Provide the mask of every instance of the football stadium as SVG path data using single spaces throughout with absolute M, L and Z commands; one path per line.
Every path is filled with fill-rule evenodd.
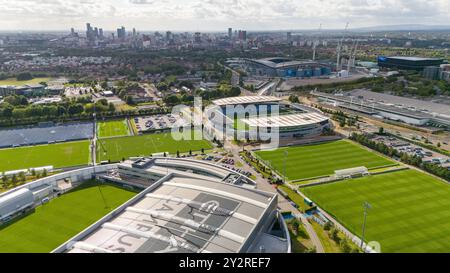
M 269 96 L 244 96 L 221 99 L 213 101 L 213 106 L 207 109 L 206 114 L 208 118 L 206 126 L 206 130 L 220 139 L 227 138 L 236 139 L 238 132 L 242 135 L 241 139 L 253 139 L 251 140 L 270 139 L 275 134 L 280 139 L 293 139 L 308 138 L 318 136 L 326 131 L 331 129 L 332 126 L 328 118 L 319 111 L 299 104 L 284 104 L 280 98 Z
M 117 164 L 95 166 L 61 173 L 23 185 L 0 195 L 0 220 L 3 226 L 0 230 L 0 248 L 1 252 L 112 253 L 124 252 L 133 253 L 172 252 L 187 253 L 262 253 L 286 253 L 291 251 L 290 239 L 287 227 L 277 207 L 277 194 L 263 192 L 255 189 L 255 182 L 241 174 L 221 166 L 198 160 L 154 157 L 130 160 Z M 31 227 L 44 224 L 42 229 L 36 229 Z M 54 236 L 49 240 L 45 240 L 50 234 Z M 86 204 L 85 199 L 92 201 Z
M 331 73 L 331 65 L 315 61 L 301 61 L 288 58 L 274 57 L 275 58 L 253 59 L 245 59 L 245 63 L 247 70 L 253 75 L 259 76 L 280 77 L 294 77 L 305 78 L 325 76 L 329 76 Z

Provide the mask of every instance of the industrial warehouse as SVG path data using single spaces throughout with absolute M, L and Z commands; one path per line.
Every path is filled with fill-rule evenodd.
M 446 127 L 450 126 L 450 109 L 449 105 L 433 102 L 401 97 L 364 90 L 356 90 L 344 94 L 342 93 L 331 94 L 320 92 L 312 92 L 311 94 L 317 97 L 322 101 L 340 107 L 374 116 L 418 126 L 433 125 L 439 127 Z
M 244 97 L 229 98 L 213 101 L 214 106 L 207 111 L 208 120 L 206 128 L 211 130 L 211 134 L 220 137 L 225 135 L 229 138 L 234 138 L 238 132 L 245 132 L 244 139 L 250 139 L 254 137 L 258 139 L 267 139 L 271 136 L 281 139 L 295 139 L 316 137 L 331 129 L 331 124 L 328 117 L 324 116 L 320 111 L 300 104 L 284 104 L 280 98 L 269 96 L 248 96 Z
M 115 253 L 119 252 L 138 253 L 172 252 L 185 253 L 259 253 L 263 252 L 274 253 L 286 253 L 291 251 L 290 240 L 283 218 L 277 208 L 277 194 L 263 192 L 255 189 L 255 182 L 241 174 L 220 166 L 198 160 L 171 158 L 136 158 L 122 163 L 99 166 L 63 173 L 35 181 L 0 195 L 0 207 L 2 215 L 13 216 L 40 205 L 45 200 L 55 197 L 54 190 L 58 191 L 73 189 L 94 175 L 97 180 L 131 188 L 140 189 L 139 193 L 83 231 L 57 248 L 52 252 L 85 253 Z M 44 188 L 45 192 L 37 193 Z

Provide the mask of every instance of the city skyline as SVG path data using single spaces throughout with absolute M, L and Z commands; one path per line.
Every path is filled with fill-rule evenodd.
M 123 25 L 145 31 L 169 29 L 175 31 L 226 31 L 230 26 L 234 29 L 261 30 L 273 31 L 278 30 L 317 29 L 321 23 L 323 29 L 343 29 L 346 22 L 350 22 L 350 29 L 355 28 L 390 25 L 418 24 L 429 25 L 448 25 L 449 13 L 449 2 L 445 0 L 434 0 L 430 1 L 418 0 L 411 1 L 373 0 L 302 1 L 280 0 L 264 3 L 254 0 L 230 0 L 220 1 L 216 0 L 202 1 L 194 0 L 190 1 L 170 0 L 159 1 L 143 0 L 93 0 L 73 1 L 47 0 L 43 1 L 31 0 L 18 0 L 12 1 L 0 0 L 0 30 L 5 31 L 21 30 L 26 31 L 59 31 L 74 28 L 82 31 L 86 22 L 103 27 L 104 31 L 112 31 Z

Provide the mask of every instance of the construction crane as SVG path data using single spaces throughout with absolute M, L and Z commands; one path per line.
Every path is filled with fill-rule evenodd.
M 359 40 L 357 38 L 353 43 L 350 53 L 348 61 L 348 63 L 347 69 L 350 73 L 350 69 L 355 66 L 357 50 L 359 44 Z
M 340 61 L 342 48 L 343 42 L 345 38 L 345 35 L 347 31 L 349 25 L 348 21 L 345 27 L 344 32 L 342 39 L 338 41 L 337 52 L 337 56 L 336 71 L 338 72 L 340 69 L 340 65 L 341 65 Z
M 316 49 L 320 40 L 317 40 L 313 41 L 313 56 L 312 60 L 315 61 L 316 57 Z M 319 37 L 322 29 L 322 25 L 321 23 L 318 30 L 319 32 Z

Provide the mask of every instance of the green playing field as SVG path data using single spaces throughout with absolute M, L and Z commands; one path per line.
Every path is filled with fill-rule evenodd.
M 37 207 L 34 212 L 5 226 L 0 229 L 0 252 L 26 253 L 35 252 L 49 252 L 68 240 L 95 222 L 114 209 L 133 197 L 137 193 L 108 184 L 99 185 L 94 182 L 87 182 L 76 189 L 55 199 L 44 205 Z
M 88 164 L 90 151 L 89 150 L 89 141 L 79 141 L 77 142 L 70 142 L 54 144 L 14 148 L 2 149 L 0 151 L 0 172 L 46 166 L 54 166 L 55 168 L 84 165 Z
M 122 160 L 122 158 L 127 158 L 137 156 L 148 156 L 154 153 L 161 153 L 166 152 L 174 154 L 178 151 L 181 153 L 189 152 L 189 150 L 196 151 L 200 151 L 202 148 L 206 150 L 213 148 L 211 144 L 208 140 L 176 140 L 172 138 L 171 133 L 164 133 L 162 134 L 151 134 L 139 136 L 125 137 L 102 139 L 98 141 L 97 148 L 97 161 L 111 160 L 113 162 Z
M 99 138 L 103 138 L 121 136 L 125 136 L 129 135 L 128 124 L 127 126 L 126 120 L 116 120 L 114 121 L 110 121 L 98 122 L 97 129 L 97 135 Z
M 364 166 L 368 168 L 379 167 L 389 165 L 394 165 L 395 163 L 385 158 L 367 150 L 356 144 L 345 140 L 337 141 L 304 146 L 298 146 L 283 148 L 273 151 L 261 151 L 255 152 L 259 157 L 275 169 L 280 175 L 284 175 L 284 163 L 286 160 L 286 175 L 289 181 L 295 180 L 324 176 L 333 174 L 335 170 Z M 285 151 L 289 152 L 285 161 Z
M 305 194 L 322 208 L 337 219 L 351 231 L 361 237 L 362 232 L 363 214 L 363 203 L 368 201 L 371 207 L 368 211 L 365 242 L 376 241 L 381 244 L 381 251 L 386 253 L 421 253 L 450 252 L 450 185 L 431 176 L 415 170 L 405 170 L 392 173 L 372 176 L 302 189 Z

